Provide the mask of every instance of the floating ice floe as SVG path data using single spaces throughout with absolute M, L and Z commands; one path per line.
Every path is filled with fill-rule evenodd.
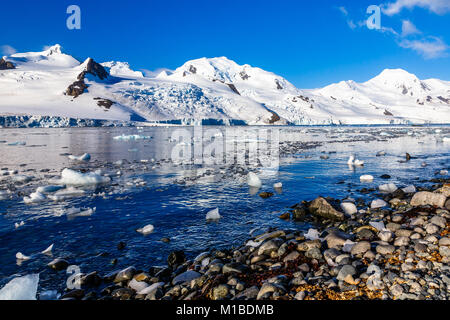
M 15 223 L 15 229 L 17 229 L 25 225 L 25 223 L 26 222 L 22 221 L 19 223 Z
M 28 197 L 24 197 L 23 200 L 25 204 L 30 204 L 39 203 L 45 201 L 46 199 L 45 195 L 39 192 L 35 192 L 29 195 L 31 196 Z
M 251 172 L 250 172 L 247 177 L 247 182 L 250 187 L 256 188 L 260 188 L 262 185 L 262 183 L 260 179 L 255 173 Z
M 143 234 L 143 235 L 147 235 L 153 232 L 154 230 L 154 226 L 152 225 L 147 225 L 144 227 L 136 230 L 137 232 Z
M 442 170 L 438 173 L 441 175 L 448 175 L 448 170 Z
M 108 177 L 102 176 L 99 171 L 92 173 L 83 173 L 72 170 L 67 168 L 62 171 L 61 175 L 61 179 L 57 181 L 59 185 L 60 184 L 79 186 L 92 185 L 105 184 L 111 182 L 111 179 Z
M 52 200 L 57 202 L 59 201 L 63 201 L 68 199 L 77 197 L 81 197 L 85 195 L 85 191 L 70 187 L 71 188 L 61 190 L 57 192 L 52 195 L 49 195 L 48 198 Z
M 39 280 L 39 274 L 33 274 L 15 278 L 6 284 L 0 291 L 0 300 L 21 300 L 19 301 L 28 300 L 36 300 L 36 296 Z
M 67 213 L 66 213 L 69 218 L 81 217 L 85 217 L 90 216 L 94 213 L 95 213 L 96 209 L 95 207 L 93 208 L 86 208 L 88 209 L 75 208 L 73 207 L 68 209 Z
M 276 183 L 273 185 L 274 189 L 282 189 L 283 185 L 281 182 L 280 183 Z
M 211 221 L 216 221 L 221 219 L 221 217 L 219 213 L 219 208 L 215 208 L 217 209 L 212 210 L 206 214 L 206 220 Z
M 122 134 L 121 136 L 117 136 L 113 138 L 114 140 L 119 141 L 129 141 L 144 140 L 148 140 L 152 138 L 148 136 L 136 135 L 126 135 Z
M 68 155 L 70 156 L 68 156 L 70 160 L 80 161 L 84 161 L 87 162 L 91 160 L 91 155 L 87 153 L 84 154 L 80 156 Z
M 9 198 L 9 192 L 7 191 L 0 190 L 0 200 L 5 200 Z
M 377 157 L 381 156 L 385 156 L 386 154 L 386 152 L 384 151 L 379 151 L 376 155 Z
M 371 202 L 371 209 L 376 209 L 380 208 L 385 207 L 388 205 L 384 200 L 380 199 L 376 199 Z
M 395 184 L 391 183 L 387 184 L 384 184 L 379 186 L 379 191 L 383 193 L 391 193 L 395 192 L 398 188 Z
M 364 161 L 363 161 L 356 159 L 355 159 L 354 155 L 350 156 L 348 161 L 347 164 L 349 165 L 360 166 L 364 166 Z
M 46 194 L 53 193 L 65 188 L 65 186 L 57 185 L 48 185 L 50 186 L 46 186 L 38 187 L 36 191 L 37 192 L 44 194 Z
M 353 215 L 357 213 L 357 208 L 355 204 L 351 202 L 344 202 L 340 204 L 341 208 L 344 212 L 345 213 L 349 215 Z
M 360 177 L 360 181 L 363 182 L 372 182 L 374 179 L 375 178 L 371 175 L 363 175 Z
M 54 246 L 54 244 L 53 244 L 48 247 L 48 248 L 41 252 L 42 254 L 49 255 L 51 254 Z
M 16 258 L 17 260 L 26 261 L 31 259 L 31 257 L 25 255 L 20 252 L 19 252 L 17 253 L 16 254 Z

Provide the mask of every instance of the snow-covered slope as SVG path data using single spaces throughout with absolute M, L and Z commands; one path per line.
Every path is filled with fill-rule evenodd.
M 298 89 L 281 76 L 247 65 L 240 65 L 224 57 L 188 61 L 173 72 L 163 72 L 153 78 L 145 77 L 141 72 L 132 70 L 128 63 L 111 61 L 100 64 L 91 59 L 81 62 L 62 52 L 58 44 L 42 52 L 18 54 L 4 57 L 0 64 L 0 115 L 14 115 L 18 114 L 113 120 L 124 120 L 143 119 L 150 121 L 179 120 L 184 123 L 187 119 L 215 119 L 227 124 L 237 120 L 250 124 L 341 124 L 436 123 L 450 123 L 450 82 L 435 79 L 421 80 L 403 70 L 385 70 L 378 76 L 364 83 L 345 81 L 321 89 L 309 90 Z

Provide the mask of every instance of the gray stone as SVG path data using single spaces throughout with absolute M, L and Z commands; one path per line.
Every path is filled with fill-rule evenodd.
M 341 280 L 341 281 L 345 280 L 345 278 L 349 275 L 351 275 L 352 276 L 356 274 L 356 269 L 351 265 L 344 265 L 340 270 L 337 276 L 337 280 Z
M 413 206 L 421 206 L 428 205 L 440 207 L 444 207 L 446 200 L 446 196 L 442 194 L 423 191 L 415 194 L 411 200 L 410 204 Z
M 116 276 L 114 280 L 114 282 L 118 283 L 119 282 L 131 280 L 136 273 L 136 269 L 133 267 L 129 267 L 125 269 L 120 271 Z
M 435 216 L 429 221 L 435 225 L 440 227 L 441 228 L 445 228 L 446 226 L 446 219 L 443 217 L 439 216 Z
M 319 248 L 313 248 L 309 250 L 305 253 L 306 258 L 307 257 L 313 259 L 320 259 L 322 258 L 322 254 Z
M 174 285 L 181 284 L 186 282 L 190 282 L 195 279 L 201 277 L 201 274 L 197 272 L 192 270 L 189 270 L 177 276 L 172 280 L 172 284 Z
M 352 247 L 351 252 L 352 255 L 361 255 L 365 253 L 370 250 L 371 246 L 371 245 L 369 242 L 365 241 L 361 241 L 357 243 Z
M 395 250 L 395 247 L 391 245 L 378 245 L 376 248 L 376 252 L 382 255 L 392 254 Z
M 402 236 L 401 237 L 397 237 L 394 242 L 394 245 L 397 246 L 406 246 L 408 245 L 410 240 L 409 239 L 408 237 Z

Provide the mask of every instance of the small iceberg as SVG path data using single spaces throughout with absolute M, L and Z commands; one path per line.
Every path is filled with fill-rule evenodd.
M 33 274 L 15 278 L 6 284 L 0 291 L 0 300 L 36 300 L 36 295 L 38 287 L 39 279 L 39 274 Z
M 207 221 L 216 221 L 221 219 L 221 217 L 219 213 L 219 209 L 217 208 L 207 213 L 206 218 Z
M 273 185 L 274 189 L 282 189 L 283 185 L 281 182 L 280 183 L 276 183 Z
M 80 190 L 72 187 L 67 189 L 61 190 L 52 195 L 49 195 L 48 198 L 56 202 L 63 201 L 68 199 L 77 197 L 81 197 L 85 195 L 85 190 Z
M 24 197 L 23 200 L 25 204 L 30 204 L 39 203 L 45 201 L 46 197 L 42 193 L 38 192 L 36 192 L 29 195 L 31 196 L 28 197 Z
M 106 184 L 111 182 L 111 178 L 100 175 L 100 172 L 90 173 L 83 173 L 72 170 L 67 168 L 62 171 L 60 180 L 58 180 L 58 184 L 63 184 L 67 185 L 80 186 L 93 185 Z
M 42 194 L 48 194 L 53 193 L 65 188 L 65 186 L 57 185 L 48 185 L 50 186 L 46 186 L 38 187 L 36 191 L 37 192 L 38 192 Z
M 94 214 L 96 210 L 95 206 L 94 208 L 83 209 L 79 208 L 69 208 L 67 212 L 67 216 L 70 218 L 81 217 L 85 217 L 92 216 L 92 214 Z
M 137 232 L 143 234 L 143 235 L 147 235 L 153 232 L 154 230 L 154 226 L 152 225 L 147 225 L 144 227 L 136 230 Z
M 126 135 L 122 134 L 121 136 L 117 136 L 113 138 L 114 140 L 119 141 L 129 141 L 144 140 L 148 140 L 152 138 L 148 136 L 136 135 Z
M 355 156 L 351 155 L 353 156 L 350 156 L 348 161 L 347 164 L 351 166 L 353 165 L 356 166 L 364 166 L 364 161 L 359 160 L 355 158 Z
M 91 160 L 91 155 L 87 153 L 84 154 L 80 156 L 69 155 L 68 157 L 70 160 L 81 161 L 87 162 Z
M 31 259 L 31 257 L 25 255 L 20 252 L 19 252 L 17 253 L 16 254 L 16 259 L 22 261 L 26 261 Z
M 47 255 L 51 255 L 52 253 L 52 249 L 53 251 L 54 244 L 53 244 L 48 247 L 48 248 L 41 252 L 41 253 Z
M 262 184 L 261 180 L 260 179 L 255 173 L 251 172 L 250 172 L 247 177 L 247 182 L 250 187 L 257 188 L 261 188 Z
M 372 182 L 374 179 L 375 178 L 371 175 L 363 175 L 360 177 L 360 181 L 363 182 Z

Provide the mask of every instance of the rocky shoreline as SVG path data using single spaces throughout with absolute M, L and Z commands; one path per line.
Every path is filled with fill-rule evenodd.
M 295 230 L 271 230 L 250 239 L 240 247 L 203 253 L 191 260 L 186 260 L 185 254 L 179 251 L 169 254 L 166 267 L 151 267 L 147 270 L 138 270 L 132 266 L 106 275 L 96 272 L 76 276 L 76 283 L 81 289 L 67 290 L 59 299 L 70 300 L 292 300 L 444 300 L 449 299 L 450 287 L 450 179 L 433 179 L 431 188 L 409 188 L 399 189 L 391 184 L 380 186 L 379 190 L 372 190 L 374 195 L 380 197 L 368 203 L 361 200 L 346 199 L 342 201 L 320 197 L 310 202 L 302 202 L 293 206 L 289 212 L 279 218 L 309 222 L 316 226 L 307 232 Z M 58 271 L 65 270 L 69 264 L 61 259 L 57 259 L 48 266 Z

